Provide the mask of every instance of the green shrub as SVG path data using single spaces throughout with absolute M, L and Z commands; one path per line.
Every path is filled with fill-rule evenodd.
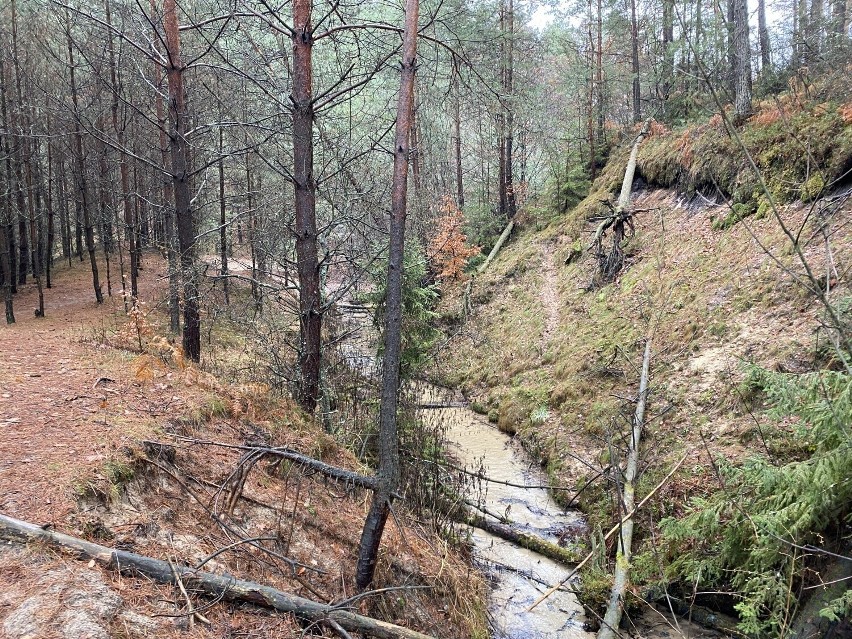
M 744 387 L 752 393 L 761 392 L 771 406 L 774 417 L 794 417 L 792 449 L 808 448 L 814 452 L 806 459 L 776 465 L 764 458 L 754 458 L 737 467 L 723 460 L 716 461 L 724 485 L 721 490 L 708 498 L 693 499 L 686 517 L 663 520 L 664 543 L 669 557 L 668 576 L 707 589 L 733 590 L 739 601 L 735 606 L 740 616 L 740 630 L 749 637 L 782 637 L 796 608 L 796 590 L 815 569 L 811 555 L 795 551 L 797 547 L 823 544 L 823 532 L 852 519 L 852 463 L 850 425 L 852 421 L 852 378 L 844 373 L 825 371 L 803 375 L 775 373 L 751 366 Z M 849 600 L 834 600 L 826 614 L 849 614 Z

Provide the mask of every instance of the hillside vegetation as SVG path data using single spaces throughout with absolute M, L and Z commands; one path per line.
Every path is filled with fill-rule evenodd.
M 797 609 L 818 587 L 830 564 L 822 550 L 848 555 L 852 462 L 849 454 L 850 388 L 845 341 L 850 297 L 847 270 L 852 260 L 852 179 L 852 104 L 827 89 L 810 101 L 794 92 L 766 104 L 731 136 L 721 115 L 674 131 L 656 124 L 640 148 L 633 197 L 635 234 L 625 239 L 625 266 L 614 282 L 601 282 L 591 244 L 604 199 L 615 200 L 629 152 L 629 141 L 616 150 L 580 205 L 555 217 L 546 206 L 529 211 L 512 240 L 471 288 L 472 313 L 465 319 L 463 290 L 445 292 L 441 310 L 450 334 L 448 364 L 436 375 L 470 395 L 474 407 L 507 432 L 516 434 L 547 469 L 554 484 L 577 486 L 577 501 L 588 516 L 592 539 L 619 518 L 610 468 L 623 462 L 645 337 L 653 336 L 652 387 L 637 500 L 647 494 L 684 455 L 686 463 L 638 515 L 639 553 L 632 563 L 635 602 L 669 593 L 738 616 L 741 630 L 751 636 L 789 636 Z M 586 603 L 595 608 L 609 594 L 603 554 L 583 579 Z M 850 612 L 844 588 L 819 603 L 824 617 L 839 619 Z M 744 149 L 762 174 L 753 172 Z

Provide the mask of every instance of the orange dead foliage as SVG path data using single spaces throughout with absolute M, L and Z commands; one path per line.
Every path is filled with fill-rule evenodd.
M 839 107 L 838 112 L 845 124 L 852 124 L 852 101 L 851 101 L 844 104 Z
M 750 119 L 752 123 L 759 126 L 767 126 L 773 124 L 781 118 L 781 110 L 775 106 L 767 106 L 765 107 L 761 107 L 759 111 Z
M 648 137 L 664 135 L 671 131 L 665 124 L 659 122 L 653 119 L 650 124 Z
M 431 260 L 438 273 L 437 279 L 444 281 L 457 281 L 462 279 L 464 275 L 464 270 L 470 258 L 480 253 L 481 247 L 468 246 L 466 234 L 462 230 L 463 216 L 453 199 L 449 195 L 444 195 L 439 204 L 440 216 L 437 223 L 438 231 L 430 243 Z

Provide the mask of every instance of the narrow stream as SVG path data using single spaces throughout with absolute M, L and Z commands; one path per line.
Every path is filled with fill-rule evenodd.
M 525 612 L 548 588 L 568 576 L 570 569 L 546 558 L 477 529 L 472 529 L 476 559 L 493 579 L 489 608 L 492 621 L 492 636 L 501 639 L 522 639 L 539 637 L 586 638 L 595 635 L 582 629 L 585 618 L 582 608 L 572 593 L 559 589 L 530 612 Z M 546 479 L 516 442 L 497 430 L 467 407 L 422 409 L 419 416 L 426 425 L 444 427 L 452 456 L 461 464 L 475 471 L 482 467 L 487 478 L 522 486 L 546 485 Z M 504 515 L 524 532 L 558 543 L 558 533 L 582 522 L 576 512 L 562 510 L 553 500 L 547 490 L 540 488 L 522 488 L 494 482 L 486 482 L 483 504 L 487 510 Z M 446 391 L 423 385 L 422 400 L 427 404 L 450 403 L 451 398 Z
M 516 441 L 498 430 L 463 404 L 451 391 L 419 382 L 416 387 L 422 404 L 431 407 L 419 409 L 419 416 L 426 426 L 445 430 L 450 456 L 473 473 L 483 469 L 485 477 L 505 483 L 486 482 L 484 497 L 479 503 L 487 510 L 505 516 L 523 532 L 557 543 L 560 531 L 583 524 L 577 511 L 564 511 L 552 498 L 548 490 L 537 487 L 548 484 L 546 478 Z M 536 638 L 593 639 L 597 634 L 584 630 L 585 614 L 574 594 L 564 588 L 556 591 L 532 611 L 526 611 L 551 586 L 562 581 L 570 572 L 570 568 L 477 529 L 471 529 L 475 559 L 493 583 L 488 604 L 493 639 L 532 639 Z M 349 367 L 363 374 L 375 374 L 375 346 L 370 314 L 362 307 L 346 304 L 344 320 L 352 334 L 340 350 Z M 683 621 L 676 626 L 655 611 L 649 611 L 633 621 L 642 629 L 635 636 L 651 639 L 674 637 L 716 637 L 720 636 Z
M 572 511 L 566 512 L 557 505 L 546 489 L 517 487 L 546 485 L 546 478 L 531 462 L 518 443 L 489 424 L 470 409 L 460 405 L 448 390 L 418 382 L 416 389 L 422 404 L 430 406 L 452 404 L 451 407 L 421 409 L 418 414 L 426 426 L 440 428 L 445 432 L 450 454 L 458 463 L 475 472 L 483 468 L 485 477 L 507 483 L 486 482 L 479 504 L 489 511 L 504 515 L 525 533 L 534 534 L 557 544 L 559 532 L 581 523 L 579 515 Z M 525 639 L 559 637 L 568 639 L 591 638 L 596 635 L 583 629 L 585 618 L 582 608 L 573 594 L 564 589 L 558 590 L 530 612 L 525 612 L 549 587 L 563 580 L 571 569 L 478 529 L 471 529 L 476 561 L 492 580 L 489 607 L 494 639 Z M 344 321 L 352 333 L 340 350 L 349 368 L 364 374 L 373 373 L 375 346 L 370 314 L 356 305 L 345 304 Z

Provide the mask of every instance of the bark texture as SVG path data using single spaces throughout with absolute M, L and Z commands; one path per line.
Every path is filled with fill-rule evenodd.
M 293 144 L 294 162 L 293 179 L 295 190 L 295 237 L 299 288 L 300 323 L 299 374 L 298 402 L 308 414 L 315 410 L 320 395 L 321 335 L 321 302 L 315 207 L 316 182 L 313 173 L 313 135 L 314 109 L 312 91 L 312 57 L 313 33 L 311 20 L 312 0 L 293 0 L 293 89 L 291 97 L 293 106 Z
M 410 130 L 412 123 L 419 0 L 406 0 L 401 76 L 396 119 L 387 285 L 382 386 L 379 420 L 379 467 L 377 475 L 378 482 L 361 536 L 355 580 L 358 589 L 364 589 L 372 582 L 384 527 L 389 514 L 393 496 L 399 482 L 399 455 L 397 429 L 398 394 L 400 383 L 403 261 L 407 202 L 407 192 Z
M 190 149 L 186 138 L 187 116 L 184 83 L 184 68 L 181 56 L 179 28 L 176 0 L 164 0 L 163 23 L 166 43 L 168 64 L 166 70 L 169 94 L 169 143 L 171 155 L 172 180 L 183 286 L 184 321 L 182 343 L 185 356 L 196 362 L 200 360 L 200 322 L 198 276 L 196 268 L 195 223 L 191 202 L 190 177 Z

